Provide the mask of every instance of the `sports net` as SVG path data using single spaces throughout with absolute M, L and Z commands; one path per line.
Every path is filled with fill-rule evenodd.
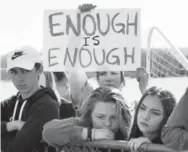
M 150 77 L 155 77 L 153 78 L 162 77 L 179 77 L 188 76 L 188 60 L 184 54 L 170 42 L 167 38 L 158 28 L 154 27 L 153 27 L 150 32 L 148 38 L 148 61 L 147 68 L 149 72 L 150 70 Z

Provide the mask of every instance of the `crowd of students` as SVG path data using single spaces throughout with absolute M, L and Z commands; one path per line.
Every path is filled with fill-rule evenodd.
M 163 144 L 168 147 L 178 151 L 183 150 L 188 150 L 188 119 L 185 112 L 188 108 L 188 87 L 177 106 L 173 93 L 163 88 L 153 87 L 147 88 L 148 82 L 148 74 L 144 68 L 137 69 L 137 80 L 142 96 L 138 102 L 132 107 L 126 99 L 126 94 L 121 89 L 126 86 L 125 79 L 122 71 L 105 71 L 96 73 L 96 78 L 99 85 L 94 87 L 87 78 L 86 74 L 73 71 L 68 73 L 64 72 L 44 72 L 39 52 L 31 47 L 22 47 L 10 53 L 7 57 L 7 71 L 11 77 L 12 81 L 18 92 L 17 94 L 4 101 L 1 101 L 1 152 L 11 152 L 15 151 L 24 152 L 43 152 L 48 149 L 49 152 L 57 151 L 56 147 L 72 142 L 83 141 L 90 141 L 103 139 L 110 140 L 127 140 L 130 151 L 136 151 L 144 143 L 150 143 Z M 90 9 L 94 8 L 89 4 Z

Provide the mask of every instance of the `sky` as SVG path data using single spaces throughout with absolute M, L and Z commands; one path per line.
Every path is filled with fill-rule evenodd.
M 187 4 L 187 0 L 123 0 L 84 0 L 26 0 L 15 0 L 17 1 L 8 0 L 4 1 L 2 0 L 0 3 L 0 55 L 5 54 L 10 51 L 21 46 L 26 45 L 31 45 L 39 50 L 42 48 L 43 36 L 43 13 L 44 9 L 76 9 L 80 4 L 89 3 L 96 4 L 98 9 L 131 8 L 141 8 L 141 47 L 146 49 L 147 43 L 147 37 L 151 27 L 155 26 L 159 28 L 176 46 L 181 47 L 188 47 L 188 21 L 187 17 L 188 13 Z

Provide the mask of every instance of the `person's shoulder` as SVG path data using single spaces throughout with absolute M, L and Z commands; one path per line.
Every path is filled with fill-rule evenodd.
M 31 102 L 33 102 L 32 106 L 35 107 L 41 106 L 46 107 L 51 107 L 51 108 L 55 107 L 55 108 L 59 107 L 58 99 L 57 98 L 54 92 L 52 92 L 54 91 L 47 88 L 43 88 L 40 90 L 30 98 Z
M 83 87 L 82 86 L 81 92 L 85 94 L 90 94 L 98 87 L 93 83 L 95 82 L 90 81 L 92 80 L 87 80 Z
M 48 102 L 53 101 L 57 101 L 58 100 L 57 97 L 56 93 L 50 88 L 42 88 L 36 92 L 33 96 L 33 98 L 32 96 L 33 100 L 40 100 Z
M 180 104 L 187 107 L 188 105 L 188 101 L 187 103 L 188 99 L 188 87 L 187 87 L 184 93 L 180 99 L 178 103 L 179 106 Z
M 61 97 L 60 100 L 61 104 L 69 105 L 70 103 L 72 105 L 71 101 L 70 101 L 67 99 Z
M 185 93 L 186 96 L 188 96 L 188 88 L 187 86 Z

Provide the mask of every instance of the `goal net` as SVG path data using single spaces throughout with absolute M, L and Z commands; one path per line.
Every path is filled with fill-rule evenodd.
M 181 77 L 188 76 L 188 60 L 184 54 L 168 40 L 166 36 L 156 27 L 153 27 L 150 32 L 148 38 L 148 43 L 147 62 L 147 69 L 149 73 L 150 71 L 150 78 L 169 77 Z

